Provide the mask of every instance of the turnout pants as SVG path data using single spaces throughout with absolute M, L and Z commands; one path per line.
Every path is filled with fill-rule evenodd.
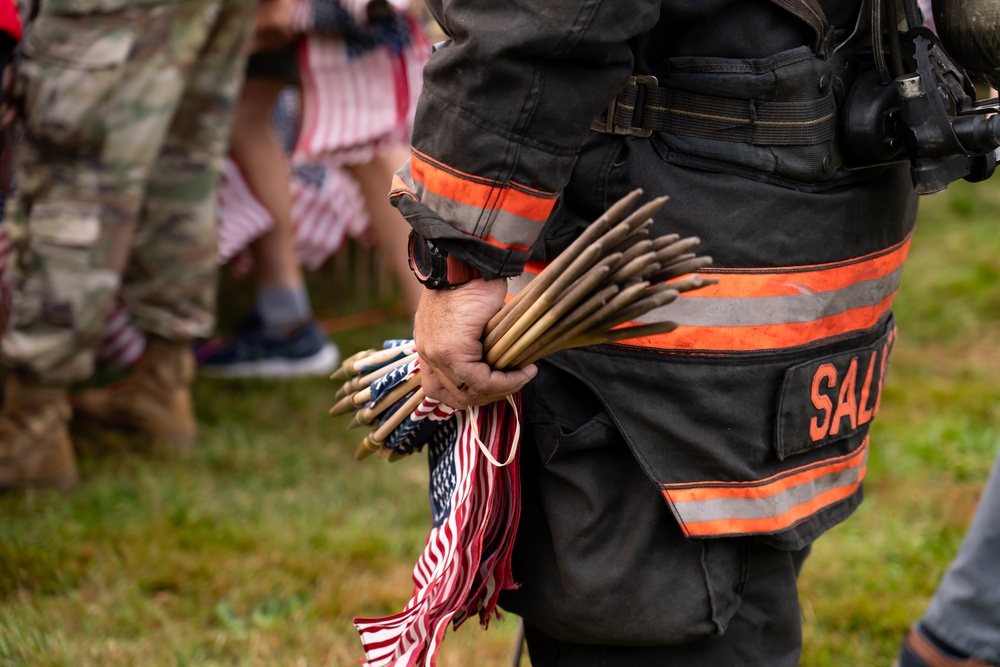
M 513 575 L 520 588 L 501 595 L 501 606 L 524 617 L 529 652 L 534 667 L 698 666 L 793 667 L 798 664 L 801 646 L 801 626 L 796 577 L 809 548 L 789 552 L 766 544 L 753 537 L 694 539 L 684 537 L 661 494 L 640 467 L 606 410 L 588 388 L 566 373 L 542 361 L 538 377 L 526 388 L 522 511 L 515 549 Z

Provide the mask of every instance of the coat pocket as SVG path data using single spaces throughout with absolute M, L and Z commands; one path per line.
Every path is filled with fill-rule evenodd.
M 32 24 L 23 44 L 23 54 L 17 70 L 17 93 L 23 97 L 26 129 L 35 139 L 56 146 L 67 148 L 99 145 L 106 134 L 106 121 L 135 40 L 135 30 L 127 26 L 106 27 L 85 25 L 75 17 L 42 15 Z

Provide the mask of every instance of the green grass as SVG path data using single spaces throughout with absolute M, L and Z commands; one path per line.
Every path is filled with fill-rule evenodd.
M 0 497 L 0 666 L 288 666 L 355 665 L 361 653 L 351 618 L 396 613 L 407 600 L 411 571 L 429 528 L 426 461 L 420 456 L 394 464 L 352 458 L 362 431 L 345 429 L 347 419 L 326 416 L 337 385 L 324 379 L 291 382 L 215 381 L 201 378 L 194 387 L 203 436 L 196 454 L 188 461 L 154 461 L 119 441 L 104 444 L 82 437 L 80 462 L 85 484 L 70 496 L 24 492 Z M 958 547 L 1000 439 L 1000 184 L 956 184 L 944 194 L 926 198 L 896 307 L 900 333 L 873 438 L 865 502 L 855 516 L 819 540 L 801 575 L 806 667 L 889 667 L 905 627 L 920 615 L 940 575 Z M 439 665 L 449 667 L 509 664 L 516 619 L 509 618 L 482 632 L 472 621 L 446 638 Z M 406 319 L 391 319 L 379 325 L 333 336 L 346 354 L 410 332 Z M 316 308 L 323 316 L 349 312 L 320 274 L 311 277 Z

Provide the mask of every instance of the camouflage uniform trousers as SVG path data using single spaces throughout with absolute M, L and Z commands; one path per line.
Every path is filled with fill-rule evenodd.
M 210 334 L 214 326 L 217 267 L 216 188 L 245 64 L 245 52 L 253 10 L 253 0 L 191 0 L 133 7 L 110 13 L 41 14 L 28 28 L 18 66 L 18 88 L 23 97 L 25 138 L 17 159 L 17 193 L 8 203 L 5 215 L 14 247 L 9 267 L 15 284 L 11 322 L 2 340 L 3 363 L 33 382 L 64 385 L 89 378 L 94 371 L 96 346 L 117 298 L 123 299 L 135 323 L 147 332 L 179 342 Z

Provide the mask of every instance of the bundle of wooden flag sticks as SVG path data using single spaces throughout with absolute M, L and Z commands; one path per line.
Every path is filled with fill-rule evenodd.
M 700 240 L 669 235 L 649 239 L 653 216 L 662 209 L 668 198 L 660 197 L 632 210 L 643 195 L 638 189 L 615 203 L 506 304 L 488 323 L 484 335 L 485 362 L 499 370 L 521 368 L 559 350 L 665 333 L 677 327 L 674 322 L 634 323 L 643 315 L 676 299 L 682 293 L 700 288 L 710 282 L 695 273 L 711 263 L 711 259 L 690 252 Z M 427 402 L 420 386 L 419 364 L 413 341 L 387 341 L 382 349 L 365 350 L 346 359 L 331 379 L 343 380 L 330 415 L 354 414 L 350 427 L 371 427 L 354 455 L 359 460 L 373 454 L 392 461 L 422 448 L 433 422 L 448 417 L 450 410 Z
M 350 425 L 370 428 L 354 456 L 360 459 L 373 454 L 391 461 L 427 447 L 432 526 L 423 552 L 413 569 L 411 598 L 400 613 L 380 618 L 354 618 L 365 654 L 364 667 L 433 667 L 446 629 L 477 615 L 484 628 L 496 614 L 499 593 L 515 587 L 512 568 L 512 548 L 520 513 L 519 441 L 520 437 L 520 393 L 498 402 L 457 411 L 424 395 L 420 381 L 420 360 L 413 340 L 392 340 L 378 350 L 366 350 L 346 360 L 333 377 L 342 381 L 332 415 L 354 413 Z M 699 240 L 675 235 L 648 238 L 653 216 L 664 206 L 666 198 L 655 199 L 631 212 L 643 194 L 638 189 L 613 205 L 517 294 L 487 323 L 483 338 L 485 361 L 495 369 L 521 368 L 559 350 L 668 332 L 677 326 L 672 322 L 636 323 L 644 315 L 709 282 L 694 273 L 711 262 L 690 252 Z

